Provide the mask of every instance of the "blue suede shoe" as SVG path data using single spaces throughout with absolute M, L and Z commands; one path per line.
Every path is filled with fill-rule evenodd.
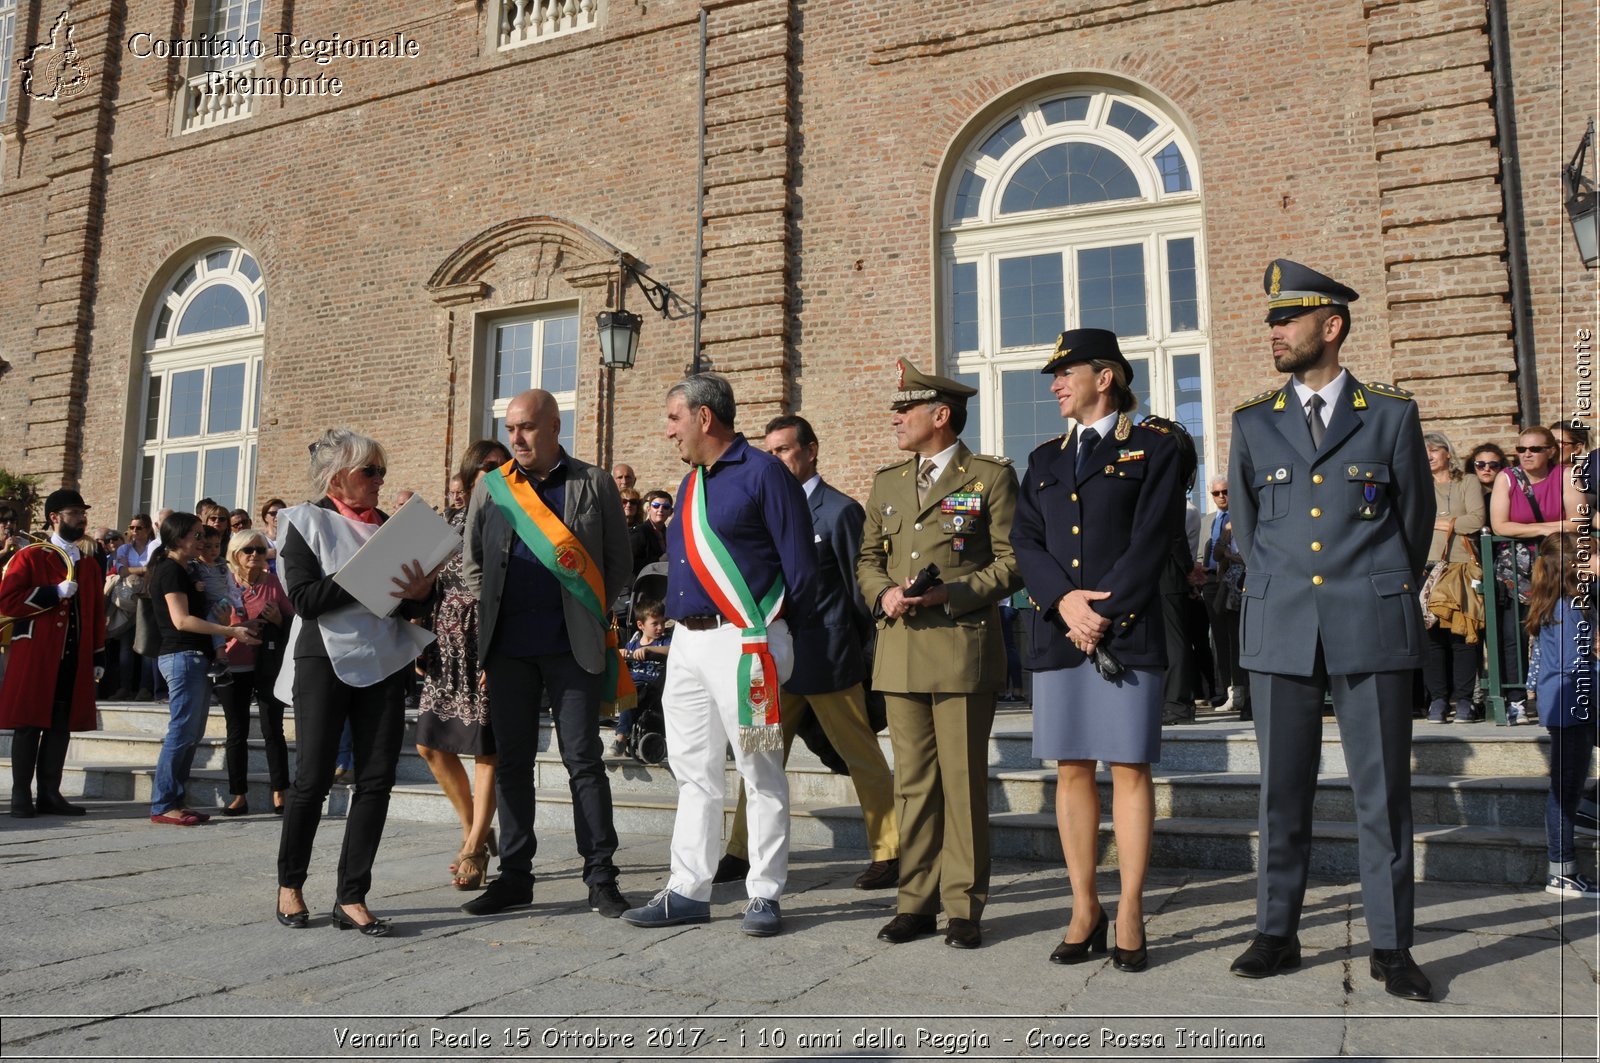
M 768 937 L 777 935 L 782 929 L 779 901 L 756 897 L 749 900 L 745 911 L 741 929 L 744 934 L 759 937 Z
M 628 910 L 621 915 L 622 920 L 632 925 L 643 927 L 663 927 L 690 924 L 700 924 L 709 922 L 709 902 L 694 900 L 683 896 L 668 888 L 659 892 L 644 906 Z

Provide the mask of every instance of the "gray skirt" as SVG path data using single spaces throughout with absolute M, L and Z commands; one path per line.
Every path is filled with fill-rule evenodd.
M 1115 683 L 1102 678 L 1089 662 L 1072 667 L 1036 672 L 1033 678 L 1033 756 L 1040 760 L 1091 760 L 1112 763 L 1159 763 L 1164 670 L 1131 666 Z

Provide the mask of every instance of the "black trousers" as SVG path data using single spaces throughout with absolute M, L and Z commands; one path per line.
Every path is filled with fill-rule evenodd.
M 1464 636 L 1452 633 L 1442 622 L 1427 631 L 1424 649 L 1423 676 L 1428 698 L 1432 700 L 1447 700 L 1452 703 L 1470 700 L 1477 675 L 1480 646 L 1468 644 Z
M 279 886 L 298 889 L 304 886 L 324 801 L 331 787 L 342 733 L 347 720 L 351 728 L 355 765 L 355 780 L 338 868 L 337 903 L 362 904 L 371 886 L 372 866 L 385 824 L 404 729 L 403 678 L 400 671 L 371 687 L 355 688 L 340 682 L 326 657 L 304 657 L 295 661 L 294 703 L 298 757 L 294 785 L 287 791 L 278 864 Z
M 569 654 L 519 657 L 492 654 L 483 666 L 488 678 L 489 719 L 497 749 L 496 789 L 500 830 L 500 875 L 531 882 L 533 859 L 536 853 L 534 764 L 538 745 L 539 705 L 548 691 L 559 751 L 568 776 L 577 846 L 584 859 L 584 882 L 591 886 L 614 882 L 619 875 L 613 860 L 618 844 L 613 817 L 613 803 L 599 729 L 601 677 L 583 670 Z
M 254 670 L 231 672 L 232 683 L 220 689 L 220 693 L 226 722 L 225 761 L 231 795 L 242 795 L 248 793 L 248 742 L 251 696 L 255 695 L 260 708 L 261 726 L 271 790 L 286 791 L 289 785 L 287 751 L 283 723 L 284 704 L 274 697 L 269 685 L 257 686 L 261 674 Z

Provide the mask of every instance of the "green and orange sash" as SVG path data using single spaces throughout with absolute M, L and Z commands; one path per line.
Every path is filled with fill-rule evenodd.
M 619 710 L 636 705 L 637 696 L 630 669 L 620 667 L 617 632 L 612 625 L 606 605 L 602 570 L 573 533 L 548 507 L 523 475 L 513 477 L 508 473 L 515 468 L 515 459 L 485 475 L 486 490 L 521 540 L 562 585 L 599 622 L 606 633 L 605 671 L 602 689 L 603 700 L 615 702 Z
M 781 751 L 783 747 L 779 707 L 779 675 L 768 645 L 767 627 L 782 611 L 786 588 L 780 573 L 765 596 L 758 603 L 728 550 L 708 520 L 705 497 L 705 467 L 696 465 L 686 481 L 684 506 L 684 540 L 688 563 L 725 620 L 740 628 L 742 651 L 737 671 L 739 738 L 746 752 Z

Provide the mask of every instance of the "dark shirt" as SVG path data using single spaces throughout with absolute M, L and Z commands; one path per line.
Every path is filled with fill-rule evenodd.
M 154 615 L 160 638 L 158 654 L 165 655 L 194 650 L 209 654 L 212 650 L 212 639 L 210 635 L 181 632 L 174 626 L 166 596 L 170 593 L 185 594 L 189 614 L 200 619 L 207 618 L 207 597 L 199 577 L 174 560 L 167 558 L 159 562 L 151 569 L 148 579 L 149 590 L 154 606 Z
M 504 656 L 523 657 L 570 653 L 571 647 L 566 627 L 560 581 L 536 557 L 519 536 L 513 535 L 494 638 L 493 652 Z M 543 481 L 527 475 L 519 466 L 511 474 L 525 479 L 549 510 L 560 519 L 565 512 L 565 486 L 569 473 L 564 451 Z
M 760 601 L 781 575 L 785 583 L 786 599 L 781 615 L 792 620 L 810 614 L 815 594 L 817 564 L 810 510 L 801 485 L 777 458 L 752 448 L 740 433 L 726 452 L 707 469 L 703 480 L 708 518 L 756 600 Z M 669 619 L 721 615 L 688 562 L 684 544 L 684 528 L 690 516 L 685 506 L 686 477 L 677 494 L 676 517 L 667 530 L 669 568 L 666 613 Z

